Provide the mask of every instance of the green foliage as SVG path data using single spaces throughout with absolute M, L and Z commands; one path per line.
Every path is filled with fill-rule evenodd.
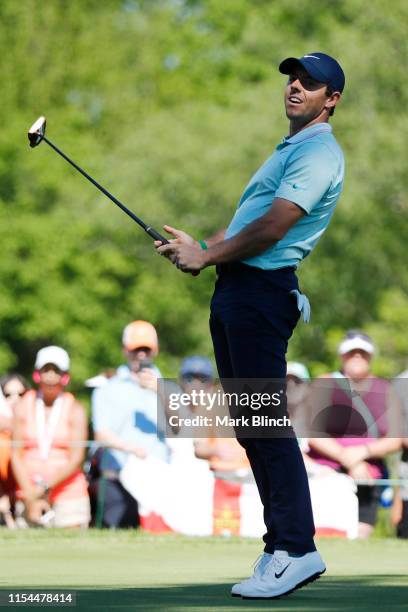
M 145 318 L 157 325 L 161 343 L 160 364 L 166 374 L 176 374 L 178 359 L 191 351 L 212 354 L 207 324 L 214 272 L 206 270 L 196 279 L 183 275 L 154 254 L 151 243 L 134 224 L 44 145 L 31 152 L 24 133 L 40 113 L 48 116 L 48 136 L 153 226 L 169 223 L 203 237 L 228 224 L 246 181 L 288 130 L 282 107 L 283 78 L 275 67 L 283 57 L 318 49 L 339 56 L 347 76 L 345 96 L 332 121 L 347 158 L 346 188 L 331 227 L 300 272 L 301 284 L 313 304 L 312 326 L 300 325 L 291 345 L 291 356 L 309 363 L 315 374 L 334 367 L 336 341 L 347 328 L 363 327 L 372 333 L 381 350 L 375 370 L 390 376 L 403 368 L 408 351 L 408 337 L 406 333 L 408 272 L 404 255 L 408 237 L 405 156 L 407 86 L 405 76 L 407 3 L 398 0 L 389 7 L 384 0 L 326 0 L 316 3 L 308 1 L 226 0 L 63 1 L 46 3 L 3 1 L 0 6 L 0 31 L 3 122 L 0 141 L 0 236 L 3 247 L 0 268 L 0 370 L 15 367 L 28 374 L 36 350 L 46 342 L 60 343 L 72 353 L 75 383 L 119 361 L 121 328 L 132 319 Z

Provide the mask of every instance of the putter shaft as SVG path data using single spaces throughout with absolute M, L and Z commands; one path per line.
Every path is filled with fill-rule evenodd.
M 164 244 L 168 244 L 169 241 L 150 226 L 145 223 L 135 214 L 130 210 L 121 202 L 94 179 L 85 171 L 67 156 L 43 134 L 42 139 L 56 152 L 87 179 L 98 189 L 113 202 L 124 212 L 150 235 L 155 240 L 160 240 Z

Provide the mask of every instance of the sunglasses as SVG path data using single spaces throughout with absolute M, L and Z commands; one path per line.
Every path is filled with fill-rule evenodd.
M 204 375 L 192 374 L 187 374 L 181 377 L 184 382 L 191 383 L 195 380 L 197 380 L 201 382 L 202 383 L 206 383 L 211 381 L 212 379 L 209 377 Z
M 23 397 L 26 391 L 24 390 L 25 391 L 15 392 L 4 392 L 3 394 L 6 399 L 12 397 Z
M 350 332 L 346 334 L 345 339 L 349 339 L 360 338 L 370 343 L 371 344 L 372 343 L 372 339 L 367 335 L 363 333 L 351 332 Z

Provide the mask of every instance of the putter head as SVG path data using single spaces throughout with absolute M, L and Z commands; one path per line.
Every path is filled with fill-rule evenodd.
M 46 118 L 41 115 L 31 127 L 28 132 L 28 137 L 31 148 L 35 147 L 40 144 L 42 140 L 45 133 L 46 123 Z

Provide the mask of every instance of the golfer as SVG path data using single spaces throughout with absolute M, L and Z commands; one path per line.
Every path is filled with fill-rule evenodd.
M 221 379 L 236 378 L 285 379 L 287 344 L 302 311 L 305 321 L 309 315 L 309 305 L 306 297 L 299 292 L 295 271 L 302 259 L 309 255 L 328 226 L 343 187 L 344 165 L 343 154 L 332 133 L 329 119 L 341 97 L 345 82 L 344 73 L 336 60 L 324 53 L 314 52 L 297 59 L 290 56 L 278 66 L 281 73 L 288 75 L 284 96 L 286 114 L 289 121 L 289 133 L 251 179 L 240 200 L 235 214 L 227 229 L 206 240 L 195 240 L 186 233 L 168 226 L 164 228 L 175 237 L 169 244 L 155 243 L 157 249 L 184 272 L 197 271 L 216 264 L 218 277 L 211 305 L 210 325 L 218 371 Z M 289 593 L 319 577 L 326 569 L 314 543 L 314 526 L 306 471 L 296 439 L 292 436 L 238 439 L 245 449 L 255 477 L 263 505 L 266 528 L 264 552 L 250 578 L 232 587 L 232 595 L 248 598 L 273 598 Z

